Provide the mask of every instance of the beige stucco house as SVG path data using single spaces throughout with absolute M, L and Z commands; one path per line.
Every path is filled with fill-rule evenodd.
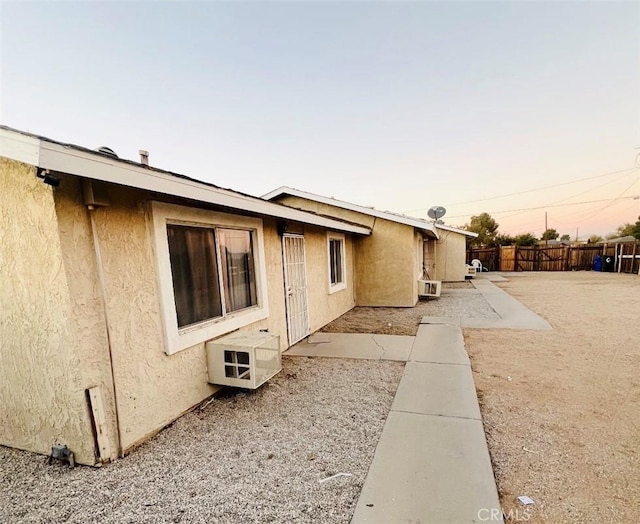
M 467 273 L 466 262 L 466 240 L 467 236 L 476 237 L 474 233 L 426 220 L 363 206 L 287 187 L 281 187 L 263 196 L 267 200 L 281 203 L 294 208 L 313 212 L 325 216 L 347 220 L 371 229 L 372 234 L 354 239 L 356 287 L 356 301 L 358 306 L 376 306 L 413 307 L 418 299 L 418 280 L 423 279 L 453 282 L 464 280 Z
M 94 464 L 121 456 L 217 390 L 208 380 L 205 343 L 235 330 L 266 331 L 278 336 L 282 350 L 354 307 L 356 302 L 355 247 L 358 238 L 369 236 L 373 225 L 351 223 L 259 199 L 151 167 L 146 164 L 120 159 L 107 148 L 95 151 L 2 127 L 0 131 L 0 428 L 0 444 L 47 454 L 55 444 L 65 444 L 74 452 L 77 463 Z M 411 273 L 417 273 L 415 253 L 408 258 Z

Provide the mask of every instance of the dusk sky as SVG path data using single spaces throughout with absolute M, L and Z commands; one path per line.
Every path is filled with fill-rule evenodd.
M 447 207 L 446 224 L 461 225 L 483 210 L 493 214 L 503 233 L 543 232 L 545 209 L 550 227 L 572 235 L 607 234 L 624 222 L 636 222 L 640 208 L 640 144 L 640 2 L 604 2 L 90 2 L 1 2 L 0 120 L 4 125 L 88 147 L 110 146 L 120 157 L 138 160 L 138 149 L 148 149 L 152 165 L 257 196 L 284 185 L 360 204 L 422 217 L 433 204 Z

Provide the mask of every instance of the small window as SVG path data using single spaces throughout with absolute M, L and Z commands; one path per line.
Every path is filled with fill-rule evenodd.
M 330 234 L 328 238 L 329 273 L 329 293 L 346 288 L 345 242 L 344 237 L 345 236 L 336 234 Z
M 343 283 L 342 264 L 342 240 L 330 239 L 329 243 L 330 247 L 330 263 L 331 285 Z

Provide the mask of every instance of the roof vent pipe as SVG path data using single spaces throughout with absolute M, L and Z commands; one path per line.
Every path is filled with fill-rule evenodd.
M 140 158 L 140 163 L 146 166 L 150 165 L 149 164 L 149 152 L 145 150 L 139 150 Z
M 97 147 L 96 151 L 103 154 L 117 159 L 118 155 L 110 148 L 105 146 L 102 146 L 98 148 Z

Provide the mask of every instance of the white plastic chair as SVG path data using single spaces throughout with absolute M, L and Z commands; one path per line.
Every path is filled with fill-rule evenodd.
M 476 270 L 476 272 L 480 272 L 484 271 L 483 265 L 479 259 L 473 259 L 471 262 L 471 266 L 473 266 Z

